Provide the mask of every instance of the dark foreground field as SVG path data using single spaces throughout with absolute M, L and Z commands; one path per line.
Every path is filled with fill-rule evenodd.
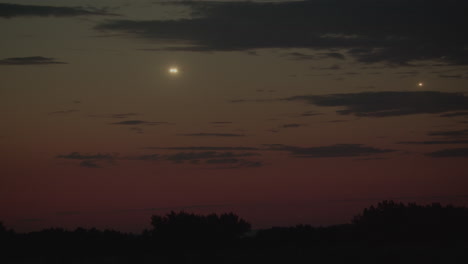
M 281 227 L 252 231 L 249 223 L 233 214 L 211 215 L 202 216 L 183 212 L 173 212 L 165 216 L 153 216 L 151 220 L 153 228 L 138 234 L 126 234 L 110 230 L 80 229 L 69 231 L 58 228 L 29 233 L 17 233 L 0 225 L 0 263 L 191 263 L 385 263 L 468 263 L 468 208 L 462 207 L 443 206 L 436 204 L 422 206 L 414 204 L 404 204 L 385 201 L 367 209 L 353 219 L 353 223 L 326 227 L 314 227 L 306 225 L 291 227 Z

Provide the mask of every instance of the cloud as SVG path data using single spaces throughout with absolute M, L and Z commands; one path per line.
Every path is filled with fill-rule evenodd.
M 325 122 L 327 123 L 339 123 L 346 122 L 349 120 L 331 120 L 329 121 Z
M 81 7 L 56 7 L 52 6 L 32 5 L 25 5 L 4 3 L 0 3 L 0 17 L 7 18 L 22 16 L 40 16 L 45 17 L 49 16 L 62 17 L 76 16 L 99 15 L 115 15 L 106 12 L 105 10 L 88 10 Z
M 160 160 L 162 157 L 161 155 L 157 154 L 148 154 L 146 155 L 141 155 L 137 156 L 127 157 L 124 159 L 131 160 L 150 161 Z
M 187 147 L 149 147 L 145 149 L 151 149 L 172 150 L 183 150 L 204 151 L 233 151 L 237 150 L 246 151 L 259 150 L 259 148 L 249 147 L 229 147 L 221 146 L 223 147 L 203 146 L 191 146 Z
M 135 113 L 131 112 L 129 113 L 121 113 L 102 115 L 87 115 L 90 117 L 105 118 L 122 119 L 128 118 L 140 115 L 139 113 Z M 135 123 L 141 122 L 145 122 L 146 121 L 136 120 L 129 120 L 131 121 L 135 121 Z M 119 123 L 114 123 L 117 124 Z
M 406 141 L 398 142 L 398 144 L 406 144 L 423 145 L 428 145 L 447 144 L 468 144 L 468 140 L 434 140 L 430 141 Z
M 151 161 L 169 161 L 177 163 L 190 162 L 197 162 L 201 160 L 206 160 L 206 163 L 211 164 L 218 162 L 219 163 L 229 163 L 230 160 L 232 163 L 241 161 L 237 158 L 251 157 L 261 155 L 257 153 L 247 152 L 236 153 L 232 152 L 206 151 L 197 151 L 195 152 L 179 152 L 171 154 L 162 155 L 158 154 L 150 154 L 126 157 L 122 159 L 128 160 Z M 208 148 L 163 148 L 161 149 L 177 150 L 181 149 L 200 150 L 204 150 Z M 221 148 L 217 148 L 218 150 Z M 207 160 L 211 160 L 210 162 Z
M 108 163 L 112 163 L 118 158 L 118 154 L 103 154 L 99 153 L 95 154 L 82 154 L 78 152 L 71 152 L 70 154 L 62 155 L 57 155 L 56 158 L 65 159 L 75 160 L 79 160 L 80 161 L 79 165 L 80 167 L 89 168 L 102 168 L 102 167 L 99 163 L 103 161 Z
M 425 155 L 427 156 L 435 158 L 442 158 L 461 157 L 468 157 L 468 148 L 455 148 L 451 149 L 446 149 L 428 153 Z
M 95 154 L 82 154 L 78 152 L 74 152 L 64 155 L 57 155 L 56 158 L 75 160 L 81 161 L 77 165 L 86 168 L 101 168 L 106 164 L 114 164 L 116 160 L 125 161 L 163 161 L 177 163 L 183 163 L 188 162 L 192 164 L 203 164 L 211 166 L 216 165 L 223 165 L 222 169 L 233 168 L 246 168 L 259 167 L 264 164 L 260 161 L 253 161 L 245 159 L 246 158 L 260 156 L 260 153 L 248 152 L 216 151 L 213 150 L 235 150 L 233 151 L 259 150 L 254 148 L 234 147 L 188 147 L 184 148 L 154 148 L 157 149 L 163 149 L 174 150 L 189 149 L 195 151 L 187 152 L 179 152 L 168 154 L 156 154 L 158 153 L 126 156 L 118 156 L 118 154 L 103 154 L 99 153 Z M 225 165 L 229 165 L 229 167 L 223 166 Z
M 71 109 L 69 110 L 65 110 L 50 112 L 49 115 L 60 114 L 67 114 L 77 112 L 78 112 L 80 111 L 75 109 Z
M 132 116 L 136 116 L 140 114 L 136 113 L 120 113 L 118 114 L 113 114 L 109 116 L 112 118 L 120 119 L 124 118 L 127 118 Z
M 464 77 L 461 75 L 446 75 L 440 74 L 442 75 L 438 75 L 440 76 L 438 77 L 445 78 L 460 79 Z
M 203 152 L 181 152 L 164 156 L 164 159 L 178 163 L 181 163 L 186 161 L 190 161 L 210 159 L 231 159 L 241 157 L 246 157 L 257 156 L 260 154 L 248 152 L 242 153 L 225 152 L 207 151 Z
M 214 165 L 227 165 L 229 166 L 220 167 L 216 167 L 216 169 L 226 169 L 247 168 L 251 168 L 260 167 L 264 164 L 260 161 L 251 161 L 243 159 L 234 159 L 230 158 L 232 159 L 211 159 L 206 161 L 205 164 Z
M 300 114 L 300 116 L 304 117 L 315 116 L 319 115 L 323 115 L 322 113 L 318 113 L 314 111 L 307 111 L 305 112 Z
M 377 157 L 371 157 L 369 158 L 358 158 L 354 160 L 357 161 L 362 161 L 377 160 L 386 160 L 389 158 Z
M 39 56 L 33 56 L 29 57 L 16 57 L 8 58 L 0 60 L 0 65 L 38 65 L 57 64 L 68 64 L 65 62 L 57 61 L 56 59 Z M 0 5 L 0 9 L 1 11 L 1 7 Z
M 188 136 L 205 137 L 243 137 L 246 135 L 242 134 L 222 133 L 189 133 L 187 134 L 178 134 L 181 136 Z
M 237 163 L 241 160 L 239 159 L 235 159 L 232 158 L 228 159 L 212 159 L 206 160 L 206 163 L 209 164 L 228 164 Z
M 99 153 L 95 154 L 81 154 L 78 152 L 71 152 L 70 154 L 64 155 L 60 155 L 56 156 L 57 158 L 68 159 L 86 160 L 90 159 L 97 160 L 108 160 L 113 159 L 117 156 L 113 154 L 103 154 Z
M 345 59 L 345 56 L 343 54 L 335 52 L 328 52 L 330 53 L 325 53 L 321 54 L 321 55 L 331 58 L 343 60 Z
M 339 144 L 327 146 L 313 147 L 304 148 L 304 147 L 289 146 L 280 144 L 271 144 L 265 145 L 269 150 L 280 151 L 286 151 L 290 153 L 293 157 L 308 158 L 324 158 L 345 157 L 349 157 L 370 156 L 370 155 L 387 153 L 395 151 L 390 149 L 382 149 L 371 147 L 365 146 L 361 144 Z
M 432 60 L 447 64 L 468 64 L 468 39 L 467 32 L 468 18 L 465 13 L 468 8 L 468 2 L 456 0 L 434 0 L 418 1 L 396 0 L 358 0 L 354 1 L 344 0 L 309 0 L 303 1 L 263 2 L 245 1 L 234 2 L 208 1 L 183 1 L 172 4 L 188 6 L 192 11 L 191 18 L 175 20 L 112 20 L 99 24 L 96 29 L 104 31 L 124 32 L 139 38 L 158 41 L 167 44 L 166 50 L 199 51 L 246 51 L 265 48 L 306 48 L 322 51 L 345 50 L 346 54 L 363 63 L 371 63 L 382 62 L 395 65 L 410 65 L 418 61 Z M 332 51 L 327 56 L 339 59 L 344 58 Z
M 431 136 L 436 136 L 453 137 L 461 137 L 468 136 L 468 129 L 463 129 L 465 130 L 459 130 L 443 131 L 439 131 L 429 132 L 428 135 Z
M 115 125 L 155 125 L 166 124 L 170 124 L 167 122 L 153 122 L 138 120 L 125 120 L 127 121 L 123 121 L 112 123 L 110 124 Z M 124 118 L 122 117 L 116 117 L 119 118 Z M 114 118 L 116 118 L 115 116 Z
M 367 92 L 347 94 L 311 95 L 296 96 L 280 99 L 286 101 L 301 101 L 318 106 L 325 107 L 344 107 L 343 111 L 338 109 L 337 113 L 341 115 L 353 115 L 363 117 L 383 117 L 398 116 L 416 114 L 426 114 L 441 113 L 460 110 L 468 110 L 468 97 L 460 93 L 439 92 L 433 91 L 399 92 L 387 91 L 385 92 Z
M 448 113 L 440 115 L 440 117 L 451 117 L 466 116 L 468 115 L 468 112 L 451 112 L 453 113 Z
M 300 127 L 305 126 L 304 124 L 290 123 L 291 124 L 286 124 L 279 126 L 282 128 L 296 128 Z
M 232 103 L 236 103 L 253 102 L 270 102 L 275 100 L 269 99 L 255 99 L 251 100 L 241 99 L 231 99 L 233 100 L 229 100 L 228 102 Z
M 113 163 L 117 158 L 118 160 L 118 155 L 116 154 L 103 154 L 99 153 L 95 154 L 82 154 L 78 152 L 71 152 L 70 154 L 62 155 L 57 155 L 56 158 L 65 159 L 78 160 L 82 161 L 79 164 L 80 167 L 89 168 L 102 168 L 102 167 L 99 163 L 103 161 L 107 163 Z
M 327 67 L 313 67 L 311 68 L 315 70 L 326 71 L 330 71 L 330 70 L 334 71 L 339 70 L 341 69 L 340 65 L 335 64 Z
M 306 54 L 298 52 L 291 52 L 284 55 L 293 60 L 312 60 L 317 59 L 317 56 L 312 55 L 308 54 Z

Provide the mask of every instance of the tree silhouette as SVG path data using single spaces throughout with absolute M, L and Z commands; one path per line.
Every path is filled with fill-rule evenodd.
M 168 263 L 299 263 L 357 263 L 368 264 L 378 262 L 391 264 L 402 263 L 468 263 L 468 207 L 443 206 L 437 203 L 427 205 L 405 204 L 392 201 L 383 201 L 375 206 L 371 206 L 355 217 L 352 223 L 331 226 L 315 227 L 308 225 L 300 225 L 289 227 L 274 227 L 257 231 L 248 236 L 243 235 L 250 230 L 250 224 L 233 213 L 200 215 L 183 212 L 171 212 L 163 216 L 154 215 L 151 219 L 152 228 L 139 235 L 122 233 L 118 231 L 78 228 L 72 231 L 60 228 L 53 228 L 27 233 L 17 233 L 0 223 L 0 263 Z
M 0 222 L 0 240 L 6 240 L 11 238 L 15 234 L 13 230 L 12 229 L 8 229 L 4 226 L 3 222 Z
M 153 227 L 152 234 L 155 239 L 163 240 L 170 243 L 176 243 L 179 245 L 189 245 L 196 246 L 196 244 L 215 244 L 215 243 L 231 241 L 241 236 L 250 230 L 251 226 L 249 223 L 232 213 L 222 214 L 218 216 L 217 214 L 202 215 L 198 215 L 191 213 L 182 212 L 177 213 L 173 211 L 165 216 L 154 215 L 151 219 L 151 224 Z
M 364 210 L 362 214 L 358 215 L 353 219 L 353 223 L 361 233 L 365 234 L 374 241 L 379 240 L 384 240 L 394 242 L 412 242 L 417 241 L 421 243 L 447 242 L 448 243 L 455 242 L 462 239 L 468 235 L 468 208 L 464 207 L 455 207 L 451 205 L 446 206 L 436 203 L 424 206 L 413 203 L 405 204 L 392 201 L 384 201 L 379 203 L 376 207 L 372 206 Z

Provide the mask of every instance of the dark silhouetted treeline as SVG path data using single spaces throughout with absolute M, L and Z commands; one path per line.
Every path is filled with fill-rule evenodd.
M 116 231 L 79 228 L 73 231 L 56 228 L 27 233 L 16 233 L 0 223 L 0 263 L 321 263 L 412 263 L 468 263 L 468 207 L 443 206 L 437 203 L 426 206 L 385 201 L 366 209 L 348 224 L 323 227 L 315 227 L 308 225 L 300 225 L 292 227 L 281 227 L 252 231 L 250 224 L 233 213 L 223 214 L 198 215 L 184 212 L 172 212 L 164 216 L 155 215 L 151 219 L 151 229 L 145 230 L 140 234 L 127 234 Z
M 205 216 L 192 214 L 184 212 L 177 213 L 172 212 L 163 217 L 155 215 L 151 219 L 151 224 L 153 228 L 148 234 L 155 240 L 163 244 L 162 246 L 170 245 L 178 247 L 182 246 L 193 247 L 204 246 L 208 245 L 213 246 L 221 246 L 227 243 L 231 243 L 239 239 L 241 236 L 250 231 L 251 227 L 249 223 L 232 213 L 219 215 L 213 214 Z

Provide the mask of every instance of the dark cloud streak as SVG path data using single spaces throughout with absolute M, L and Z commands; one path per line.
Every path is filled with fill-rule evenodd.
M 348 50 L 347 54 L 364 63 L 382 62 L 394 65 L 409 65 L 415 61 L 435 60 L 448 64 L 468 64 L 468 52 L 465 48 L 468 44 L 468 17 L 465 13 L 468 8 L 468 2 L 455 0 L 382 0 L 378 1 L 366 0 L 351 1 L 347 0 L 311 0 L 307 1 L 263 2 L 223 2 L 215 1 L 205 2 L 185 1 L 172 4 L 189 6 L 193 14 L 191 19 L 142 21 L 134 20 L 118 20 L 108 21 L 97 26 L 97 30 L 123 32 L 131 35 L 170 44 L 177 43 L 179 46 L 167 46 L 165 50 L 202 52 L 217 51 L 245 51 L 264 48 L 304 48 L 321 50 L 323 55 L 337 59 L 344 59 L 345 55 L 334 52 L 322 52 L 339 49 Z M 302 59 L 312 59 L 315 57 L 297 56 Z
M 407 115 L 416 114 L 430 114 L 441 113 L 460 110 L 468 110 L 468 97 L 460 93 L 454 93 L 430 91 L 404 92 L 394 92 L 387 91 L 385 92 L 366 92 L 350 94 L 309 95 L 297 96 L 281 99 L 285 101 L 303 101 L 309 104 L 324 107 L 345 107 L 345 110 L 338 110 L 337 113 L 341 115 L 353 115 L 361 117 L 386 117 Z
M 58 7 L 54 6 L 32 5 L 25 5 L 5 3 L 0 3 L 0 17 L 6 18 L 10 18 L 22 16 L 35 16 L 46 17 L 50 16 L 61 17 L 82 16 L 95 15 L 104 15 L 108 16 L 111 15 L 115 16 L 115 14 L 108 13 L 104 10 L 91 10 L 85 9 L 81 7 Z
M 464 116 L 468 116 L 468 112 L 451 112 L 453 113 L 448 113 L 440 115 L 440 117 L 453 117 Z
M 181 136 L 187 136 L 204 137 L 243 137 L 246 135 L 242 134 L 224 133 L 189 133 L 187 134 L 178 134 Z
M 223 150 L 228 151 L 241 150 L 245 151 L 250 150 L 259 150 L 259 148 L 249 147 L 223 147 L 203 146 L 192 146 L 188 147 L 148 147 L 145 149 L 152 149 L 171 150 L 184 150 L 203 151 L 219 151 Z
M 425 155 L 427 156 L 435 158 L 447 158 L 464 157 L 468 157 L 468 148 L 455 148 L 451 149 L 446 149 L 428 153 Z
M 50 111 L 49 115 L 62 114 L 68 114 L 76 112 L 78 112 L 80 111 L 75 109 L 71 109 L 69 110 L 63 110 L 51 112 Z
M 296 128 L 305 126 L 304 124 L 290 123 L 291 124 L 286 124 L 279 126 L 282 128 Z
M 113 125 L 153 125 L 170 124 L 167 122 L 153 122 L 138 120 L 125 120 L 127 121 L 123 121 L 111 123 Z M 125 118 L 123 117 L 113 117 L 116 118 Z
M 71 152 L 70 154 L 64 155 L 57 155 L 56 158 L 68 159 L 83 160 L 112 160 L 116 158 L 118 156 L 115 154 L 106 154 L 108 153 L 103 154 L 99 153 L 95 154 L 82 154 L 78 152 Z
M 269 145 L 265 145 L 269 150 L 280 151 L 286 151 L 290 153 L 293 157 L 304 158 L 326 158 L 347 157 L 351 157 L 368 156 L 376 154 L 382 154 L 392 152 L 396 150 L 388 149 L 381 149 L 372 147 L 364 146 L 361 144 L 339 144 L 327 146 L 311 147 L 302 147 L 290 146 L 279 144 L 271 144 Z
M 16 57 L 8 58 L 0 60 L 0 65 L 8 65 L 12 66 L 17 65 L 38 65 L 59 64 L 68 64 L 65 62 L 57 61 L 56 59 L 39 56 L 32 56 L 30 57 Z
M 406 141 L 398 142 L 398 144 L 402 144 L 419 145 L 429 145 L 448 144 L 468 144 L 468 140 L 435 140 L 431 141 Z
M 198 160 L 211 159 L 231 159 L 241 157 L 248 157 L 257 156 L 260 154 L 248 152 L 242 153 L 224 152 L 208 151 L 203 152 L 181 152 L 164 156 L 164 159 L 178 163 L 188 161 Z
M 468 129 L 463 129 L 465 130 L 459 130 L 443 131 L 439 131 L 429 132 L 428 135 L 431 136 L 436 136 L 453 137 L 461 137 L 468 136 Z
M 122 113 L 118 114 L 113 114 L 109 117 L 119 119 L 127 118 L 132 116 L 136 116 L 140 114 L 137 113 Z

